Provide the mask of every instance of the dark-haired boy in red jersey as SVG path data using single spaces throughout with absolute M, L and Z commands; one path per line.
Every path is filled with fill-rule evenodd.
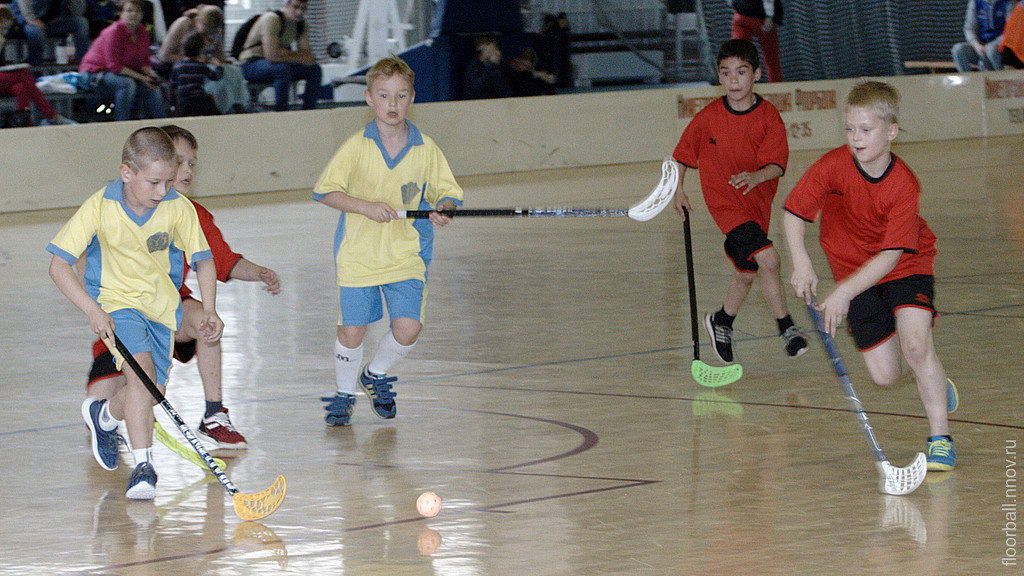
M 880 385 L 892 385 L 901 376 L 900 351 L 913 371 L 930 426 L 927 457 L 929 470 L 947 471 L 955 468 L 956 456 L 946 414 L 957 409 L 958 394 L 937 356 L 932 336 L 936 237 L 919 214 L 920 185 L 912 170 L 889 150 L 898 132 L 898 93 L 892 86 L 879 82 L 865 82 L 854 87 L 846 101 L 846 145 L 828 152 L 807 170 L 785 202 L 784 228 L 793 264 L 791 283 L 797 295 L 809 303 L 816 292 L 818 280 L 804 243 L 806 224 L 821 215 L 820 240 L 837 286 L 819 305 L 826 328 L 833 335 L 844 317 L 874 381 Z
M 685 128 L 672 156 L 681 166 L 674 207 L 684 220 L 692 210 L 682 187 L 686 168 L 699 168 L 701 188 L 708 210 L 725 236 L 724 248 L 736 271 L 731 280 L 722 309 L 705 316 L 705 326 L 711 337 L 716 356 L 724 363 L 733 363 L 732 324 L 755 279 L 760 278 L 762 291 L 776 320 L 782 342 L 789 357 L 796 357 L 807 351 L 807 342 L 788 313 L 780 271 L 780 258 L 768 236 L 772 202 L 777 191 L 779 177 L 784 174 L 789 153 L 785 127 L 776 108 L 751 90 L 761 74 L 757 48 L 748 40 L 734 39 L 723 44 L 718 53 L 718 75 L 727 95 L 702 109 Z

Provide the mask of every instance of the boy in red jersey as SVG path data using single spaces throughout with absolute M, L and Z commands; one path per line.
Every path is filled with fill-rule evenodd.
M 877 81 L 856 85 L 847 98 L 846 121 L 847 145 L 828 152 L 808 169 L 785 202 L 784 228 L 793 264 L 791 283 L 797 295 L 809 303 L 816 292 L 818 280 L 804 244 L 806 224 L 821 214 L 820 241 L 836 281 L 836 288 L 819 305 L 826 328 L 833 335 L 844 317 L 875 383 L 890 386 L 901 376 L 900 350 L 913 371 L 930 426 L 927 452 L 929 470 L 948 471 L 955 467 L 956 455 L 946 416 L 958 407 L 956 386 L 948 379 L 935 351 L 932 335 L 936 237 L 919 214 L 920 185 L 912 170 L 889 150 L 898 132 L 898 93 L 892 86 Z
M 788 161 L 789 152 L 785 127 L 776 108 L 751 90 L 761 74 L 757 48 L 748 40 L 734 39 L 723 44 L 718 53 L 718 75 L 727 95 L 699 111 L 685 129 L 672 156 L 681 166 L 674 207 L 684 220 L 692 210 L 683 189 L 686 168 L 699 168 L 701 187 L 708 210 L 726 237 L 724 248 L 736 270 L 728 287 L 724 304 L 720 310 L 705 317 L 705 326 L 711 337 L 716 356 L 724 363 L 733 363 L 732 324 L 755 279 L 760 276 L 762 290 L 776 321 L 785 350 L 790 357 L 797 357 L 807 351 L 807 342 L 788 313 L 780 272 L 780 258 L 767 234 L 771 213 L 771 205 Z

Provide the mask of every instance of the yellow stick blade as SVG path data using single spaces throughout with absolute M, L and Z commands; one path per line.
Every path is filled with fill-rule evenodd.
M 278 476 L 272 485 L 266 489 L 256 494 L 235 493 L 233 497 L 234 508 L 237 515 L 244 520 L 257 520 L 270 515 L 282 504 L 285 497 L 287 488 L 286 481 L 283 476 Z
M 154 428 L 155 438 L 176 454 L 206 471 L 210 471 L 206 463 L 191 447 L 187 447 L 180 443 L 163 428 L 158 421 L 154 421 Z M 221 459 L 215 457 L 211 457 L 216 465 L 223 471 L 227 468 L 226 463 Z
M 734 383 L 742 377 L 742 366 L 738 364 L 734 364 L 722 367 L 713 367 L 699 360 L 694 360 L 691 365 L 691 372 L 694 379 L 698 384 L 707 387 L 719 387 Z

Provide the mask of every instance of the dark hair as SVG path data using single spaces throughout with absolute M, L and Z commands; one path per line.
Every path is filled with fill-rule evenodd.
M 759 55 L 756 47 L 751 41 L 742 39 L 731 39 L 722 44 L 717 55 L 717 64 L 720 65 L 726 58 L 735 57 L 751 65 L 754 70 L 759 69 Z
M 198 58 L 204 49 L 206 40 L 203 34 L 194 31 L 187 34 L 184 39 L 182 45 L 183 54 L 188 58 L 193 59 Z
M 194 135 L 186 129 L 176 125 L 171 124 L 159 127 L 174 141 L 181 140 L 187 143 L 194 150 L 198 150 L 198 142 Z

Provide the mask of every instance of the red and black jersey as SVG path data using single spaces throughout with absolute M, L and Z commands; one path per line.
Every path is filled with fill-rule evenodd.
M 869 260 L 884 250 L 900 250 L 904 252 L 897 265 L 879 284 L 917 274 L 934 275 L 934 261 L 936 253 L 936 237 L 919 213 L 920 185 L 916 175 L 901 159 L 894 155 L 885 173 L 878 178 L 873 178 L 862 171 L 847 146 L 842 146 L 827 153 L 808 169 L 786 200 L 785 210 L 809 222 L 814 222 L 821 213 L 820 242 L 829 262 L 835 281 L 840 282 L 855 272 Z
M 724 96 L 703 108 L 686 127 L 673 153 L 673 159 L 688 167 L 699 169 L 702 192 L 710 213 L 724 234 L 745 222 L 754 221 L 767 232 L 771 214 L 771 205 L 778 187 L 778 178 L 763 183 L 745 195 L 729 183 L 731 177 L 742 172 L 754 172 L 768 165 L 775 164 L 785 171 L 788 161 L 789 151 L 785 127 L 777 110 L 771 103 L 755 95 L 755 103 L 750 109 L 740 112 L 731 110 Z
M 220 282 L 228 282 L 232 270 L 236 263 L 242 258 L 240 254 L 233 252 L 224 239 L 222 233 L 215 224 L 213 215 L 204 207 L 193 200 L 189 199 L 194 206 L 203 231 L 212 253 L 217 272 L 217 277 Z M 191 297 L 191 291 L 184 282 L 189 272 L 189 268 L 186 262 L 182 278 L 182 283 L 178 290 L 182 299 Z

